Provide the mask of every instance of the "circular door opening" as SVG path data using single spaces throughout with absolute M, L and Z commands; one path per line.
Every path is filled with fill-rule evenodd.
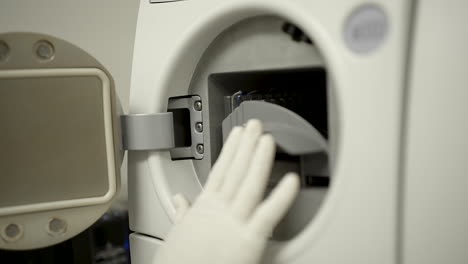
M 245 101 L 266 102 L 280 106 L 285 111 L 290 111 L 315 128 L 326 142 L 328 150 L 294 155 L 279 148 L 276 157 L 268 189 L 270 191 L 287 171 L 297 172 L 301 178 L 301 191 L 292 208 L 274 231 L 271 239 L 279 241 L 289 240 L 299 233 L 314 217 L 319 210 L 331 184 L 332 168 L 336 126 L 335 121 L 336 105 L 323 56 L 311 37 L 304 33 L 300 27 L 276 16 L 260 16 L 239 21 L 218 35 L 205 51 L 200 60 L 193 75 L 188 94 L 199 95 L 204 103 L 203 121 L 204 125 L 204 159 L 193 161 L 200 182 L 205 183 L 211 167 L 218 157 L 223 144 L 222 121 Z

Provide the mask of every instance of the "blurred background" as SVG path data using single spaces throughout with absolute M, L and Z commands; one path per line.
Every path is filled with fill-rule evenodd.
M 57 36 L 75 44 L 94 56 L 99 61 L 113 74 L 116 90 L 125 113 L 128 109 L 129 90 L 134 39 L 139 2 L 135 0 L 87 0 L 73 1 L 51 0 L 33 1 L 2 1 L 0 5 L 0 31 L 4 32 L 3 27 L 13 28 L 23 32 L 25 27 L 32 31 Z M 127 162 L 125 156 L 121 171 L 121 177 L 122 188 L 110 211 L 91 227 L 72 239 L 48 248 L 26 251 L 8 251 L 0 250 L 1 263 L 46 263 L 50 264 L 61 263 L 73 263 L 119 264 L 130 263 L 128 236 L 127 189 Z M 64 27 L 69 28 L 68 32 L 63 31 Z

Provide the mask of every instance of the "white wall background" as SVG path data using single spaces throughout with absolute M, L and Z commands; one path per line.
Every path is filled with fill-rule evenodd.
M 109 70 L 115 81 L 117 93 L 120 99 L 125 112 L 128 108 L 130 77 L 134 39 L 139 2 L 138 0 L 81 0 L 77 1 L 65 0 L 0 0 L 0 32 L 27 31 L 47 34 L 64 39 L 80 47 L 91 54 Z M 119 199 L 120 204 L 125 204 L 127 199 L 127 187 L 126 183 L 127 173 L 126 158 L 122 167 L 122 188 Z

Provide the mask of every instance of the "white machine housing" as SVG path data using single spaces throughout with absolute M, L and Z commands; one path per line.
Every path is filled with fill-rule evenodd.
M 378 47 L 368 52 L 355 51 L 346 44 L 345 29 L 353 11 L 369 3 L 362 1 L 328 1 L 324 2 L 296 0 L 292 1 L 237 0 L 233 1 L 189 0 L 163 5 L 153 5 L 145 1 L 140 2 L 131 85 L 130 114 L 158 113 L 167 111 L 168 97 L 188 95 L 199 61 L 212 42 L 229 27 L 246 19 L 262 16 L 272 16 L 281 18 L 298 26 L 311 38 L 321 55 L 336 99 L 336 125 L 331 133 L 334 164 L 332 170 L 333 183 L 320 209 L 312 222 L 298 235 L 288 242 L 273 242 L 266 258 L 275 263 L 337 263 L 350 261 L 364 263 L 396 263 L 397 254 L 397 206 L 403 100 L 411 5 L 405 1 L 378 1 L 372 4 L 382 10 L 388 25 L 388 32 Z M 172 225 L 175 210 L 170 197 L 179 192 L 184 193 L 192 199 L 201 191 L 201 184 L 192 160 L 172 161 L 168 151 L 129 152 L 130 227 L 135 232 L 131 237 L 132 257 L 138 264 L 150 259 Z M 258 64 L 235 70 L 262 70 L 265 66 Z M 166 21 L 172 21 L 168 30 Z M 140 248 L 148 248 L 144 253 Z
M 321 1 L 293 0 L 195 0 L 173 1 L 141 0 L 138 14 L 130 91 L 130 114 L 162 114 L 168 112 L 169 98 L 190 95 L 206 86 L 211 74 L 315 67 L 321 67 L 327 72 L 330 177 L 332 181 L 328 190 L 302 193 L 293 209 L 292 224 L 299 227 L 292 238 L 271 241 L 265 255 L 265 263 L 460 263 L 467 263 L 468 214 L 466 193 L 468 164 L 468 127 L 466 123 L 468 90 L 468 58 L 462 51 L 468 44 L 468 35 L 465 29 L 467 5 L 465 1 L 434 2 L 430 1 L 337 0 Z M 129 151 L 129 179 L 128 183 L 132 263 L 149 263 L 173 224 L 175 213 L 172 196 L 183 192 L 192 202 L 202 189 L 211 163 L 216 159 L 209 150 L 204 152 L 204 161 L 194 159 L 172 160 L 170 150 L 153 151 Z M 58 243 L 84 230 L 105 212 L 116 195 L 112 189 L 112 195 L 95 205 L 71 204 L 64 206 L 39 208 L 32 202 L 27 213 L 0 208 L 0 248 L 14 250 L 41 247 Z M 100 38 L 75 36 L 75 31 L 59 24 L 44 13 L 40 23 L 33 18 L 40 3 L 33 3 L 29 9 L 22 7 L 28 18 L 19 21 L 8 8 L 0 8 L 1 36 L 15 32 L 34 32 L 45 35 L 45 39 L 67 41 L 90 56 L 95 68 L 91 73 L 122 85 L 122 66 L 115 49 L 123 56 L 131 51 L 118 36 L 118 31 L 100 31 Z M 310 42 L 291 50 L 282 45 L 290 37 L 285 33 L 272 34 L 271 26 L 279 21 L 291 23 L 301 30 Z M 11 77 L 27 79 L 32 74 L 64 74 L 61 70 L 44 70 L 48 64 L 36 63 L 34 67 L 17 67 L 14 72 L 0 68 L 0 80 Z M 50 235 L 46 229 L 56 215 L 67 220 L 66 229 L 60 229 L 59 235 Z M 96 21 L 86 24 L 90 33 L 96 25 L 114 27 L 113 23 L 101 23 L 103 6 L 87 14 Z M 15 222 L 24 227 L 19 240 L 11 241 L 5 238 L 9 224 Z M 209 94 L 202 94 L 205 130 L 214 126 L 206 116 L 210 109 Z M 113 121 L 114 163 L 119 164 L 118 128 Z M 207 148 L 212 143 L 208 132 L 202 136 Z M 75 12 L 58 3 L 56 7 L 61 12 Z M 31 43 L 22 41 L 20 47 L 27 48 Z M 72 65 L 74 60 L 65 60 L 63 65 Z M 118 114 L 114 108 L 112 119 Z M 252 44 L 264 44 L 263 48 Z M 22 56 L 31 56 L 25 51 Z
M 466 197 L 462 198 L 461 188 L 467 184 L 466 137 L 467 124 L 461 120 L 468 112 L 460 100 L 467 98 L 466 79 L 468 75 L 465 56 L 456 55 L 468 41 L 468 34 L 462 30 L 463 12 L 467 7 L 463 1 L 444 3 L 397 1 L 374 1 L 370 4 L 382 8 L 388 23 L 388 32 L 381 44 L 370 52 L 362 52 L 346 42 L 346 26 L 355 10 L 370 3 L 363 1 L 289 1 L 235 0 L 229 1 L 190 0 L 170 4 L 152 5 L 145 1 L 140 2 L 132 75 L 130 106 L 131 114 L 165 112 L 169 97 L 188 94 L 198 69 L 206 51 L 227 28 L 246 19 L 265 15 L 279 17 L 297 25 L 310 37 L 318 50 L 331 80 L 336 103 L 335 130 L 330 132 L 336 141 L 331 146 L 333 150 L 332 184 L 317 214 L 304 230 L 290 241 L 272 242 L 266 255 L 266 263 L 439 263 L 444 260 L 453 263 L 466 263 L 468 256 L 463 248 L 467 243 L 467 228 Z M 201 188 L 193 161 L 171 161 L 169 152 L 134 152 L 129 155 L 130 226 L 135 233 L 131 235 L 132 261 L 144 263 L 152 258 L 170 228 L 174 214 L 171 198 L 174 193 L 181 192 L 193 199 Z M 446 143 L 445 129 L 448 125 L 453 131 L 449 146 Z M 259 64 L 236 70 L 262 69 L 263 65 Z M 449 218 L 452 228 L 433 228 L 444 225 Z M 448 180 L 443 180 L 441 175 L 448 171 L 452 172 Z M 429 160 L 432 170 L 425 169 Z M 169 32 L 165 21 L 171 21 Z M 427 115 L 434 117 L 432 122 Z

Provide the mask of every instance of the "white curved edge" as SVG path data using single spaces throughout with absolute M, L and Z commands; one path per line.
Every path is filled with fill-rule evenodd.
M 326 68 L 332 69 L 333 74 L 331 78 L 337 87 L 342 87 L 342 81 L 336 76 L 342 76 L 344 67 L 338 55 L 336 44 L 331 38 L 326 30 L 320 27 L 320 23 L 308 14 L 306 10 L 301 10 L 299 6 L 287 5 L 282 0 L 260 1 L 244 0 L 231 2 L 218 6 L 202 19 L 193 23 L 175 47 L 169 57 L 170 64 L 163 71 L 161 83 L 167 85 L 173 76 L 175 70 L 182 60 L 181 54 L 190 47 L 195 43 L 200 41 L 197 36 L 202 32 L 206 33 L 205 28 L 210 28 L 212 32 L 208 35 L 214 38 L 231 25 L 244 19 L 262 15 L 275 15 L 289 20 L 298 25 L 309 35 L 313 36 L 318 48 L 325 59 Z M 341 192 L 347 183 L 346 179 L 339 179 L 330 189 L 318 213 L 303 231 L 293 239 L 287 242 L 270 243 L 278 246 L 273 250 L 275 262 L 288 262 L 298 258 L 305 252 L 304 244 L 316 242 L 328 225 L 327 220 L 337 207 L 336 201 L 340 200 Z M 157 186 L 156 190 L 167 215 L 172 221 L 175 217 L 175 209 L 171 199 L 172 195 L 169 185 L 164 175 L 154 175 L 153 169 L 161 165 L 155 161 L 162 156 L 160 152 L 148 153 L 149 167 Z M 342 158 L 339 150 L 336 158 L 335 171 L 341 171 L 341 162 Z M 216 24 L 225 16 L 230 17 L 235 16 L 231 24 L 227 23 Z M 156 112 L 160 112 L 160 107 L 153 105 L 158 101 L 153 101 L 152 107 Z M 341 98 L 338 93 L 337 98 L 338 105 L 340 105 Z M 339 110 L 339 115 L 343 116 L 344 112 Z M 197 61 L 192 66 L 196 69 Z M 343 173 L 335 172 L 336 176 Z M 217 25 L 214 30 L 212 24 Z
M 165 176 L 158 173 L 154 173 L 154 169 L 150 164 L 157 163 L 160 167 L 160 159 L 165 157 L 163 153 L 161 156 L 157 155 L 152 155 L 156 152 L 152 152 L 148 154 L 148 158 L 151 162 L 149 164 L 149 169 L 152 176 L 152 181 L 155 192 L 160 201 L 165 213 L 171 222 L 175 223 L 176 210 L 175 206 L 173 202 L 173 194 L 172 194 L 168 183 Z M 168 155 L 168 152 L 165 153 Z
M 103 204 L 108 202 L 113 198 L 117 191 L 115 163 L 115 156 L 113 138 L 111 91 L 111 82 L 107 75 L 101 70 L 97 68 L 50 68 L 48 69 L 30 69 L 8 70 L 0 70 L 0 79 L 34 78 L 47 77 L 98 77 L 102 84 L 103 100 L 103 106 L 105 133 L 105 140 L 107 156 L 108 176 L 108 191 L 102 196 L 68 200 L 32 204 L 0 208 L 0 216 L 23 213 L 28 213 L 32 212 L 67 208 Z
M 166 214 L 172 223 L 176 222 L 175 221 L 176 210 L 174 205 L 173 204 L 172 197 L 173 195 L 171 194 L 169 185 L 165 177 L 161 175 L 161 177 L 152 177 L 152 181 L 156 194 L 161 202 L 162 207 L 163 207 Z M 153 168 L 150 165 L 149 167 L 152 175 L 160 175 L 158 174 L 154 174 L 151 169 Z M 148 155 L 150 160 L 152 160 L 153 155 L 149 154 L 151 155 Z

